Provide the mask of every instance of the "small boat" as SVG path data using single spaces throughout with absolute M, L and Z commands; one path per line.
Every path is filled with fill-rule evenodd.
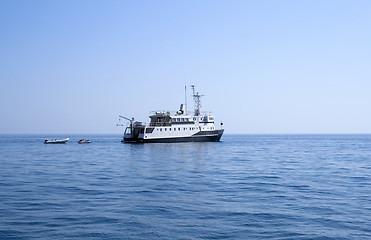
M 91 141 L 90 140 L 81 139 L 77 142 L 80 144 L 85 143 L 91 143 Z
M 46 144 L 63 144 L 69 141 L 69 138 L 65 138 L 67 139 L 59 139 L 49 140 L 47 139 L 43 142 Z

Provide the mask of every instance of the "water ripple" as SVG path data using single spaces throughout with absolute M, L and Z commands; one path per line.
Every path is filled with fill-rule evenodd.
M 223 143 L 140 144 L 132 145 L 119 143 L 120 136 L 89 136 L 93 143 L 89 145 L 73 144 L 80 136 L 71 137 L 71 143 L 64 145 L 46 145 L 41 143 L 46 136 L 0 136 L 0 163 L 2 167 L 0 177 L 0 239 L 281 239 L 371 239 L 371 198 L 370 194 L 371 176 L 371 135 L 247 135 L 223 136 Z

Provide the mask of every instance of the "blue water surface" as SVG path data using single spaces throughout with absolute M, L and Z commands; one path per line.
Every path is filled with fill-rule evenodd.
M 0 135 L 0 239 L 371 239 L 371 135 L 224 135 L 221 142 L 207 143 L 184 143 L 122 144 L 119 135 L 63 136 L 72 138 L 67 144 L 57 145 L 43 144 L 44 139 L 57 136 L 31 135 Z M 92 140 L 92 144 L 77 144 L 77 140 L 84 137 Z

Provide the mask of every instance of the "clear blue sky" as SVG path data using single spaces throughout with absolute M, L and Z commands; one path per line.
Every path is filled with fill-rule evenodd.
M 185 73 L 189 84 L 195 84 L 199 91 L 206 95 L 203 99 L 204 110 L 211 110 L 218 121 L 223 121 L 227 133 L 371 133 L 371 1 L 311 0 L 211 1 L 122 1 L 48 1 L 0 1 L 0 133 L 121 133 L 123 129 L 115 126 L 119 114 L 148 122 L 149 111 L 161 109 L 176 110 L 184 100 Z

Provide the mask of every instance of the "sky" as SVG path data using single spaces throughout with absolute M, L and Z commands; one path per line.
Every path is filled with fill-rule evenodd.
M 194 84 L 199 92 L 205 95 L 202 99 L 203 110 L 212 112 L 218 124 L 223 121 L 226 134 L 292 134 L 371 133 L 371 1 L 353 0 L 286 0 L 232 1 L 202 0 L 116 1 L 72 0 L 60 1 L 38 0 L 0 1 L 0 134 L 121 134 L 124 128 L 116 126 L 119 114 L 148 123 L 150 110 L 178 110 L 180 104 L 185 102 L 184 86 Z M 193 108 L 193 103 L 188 90 L 188 109 Z

